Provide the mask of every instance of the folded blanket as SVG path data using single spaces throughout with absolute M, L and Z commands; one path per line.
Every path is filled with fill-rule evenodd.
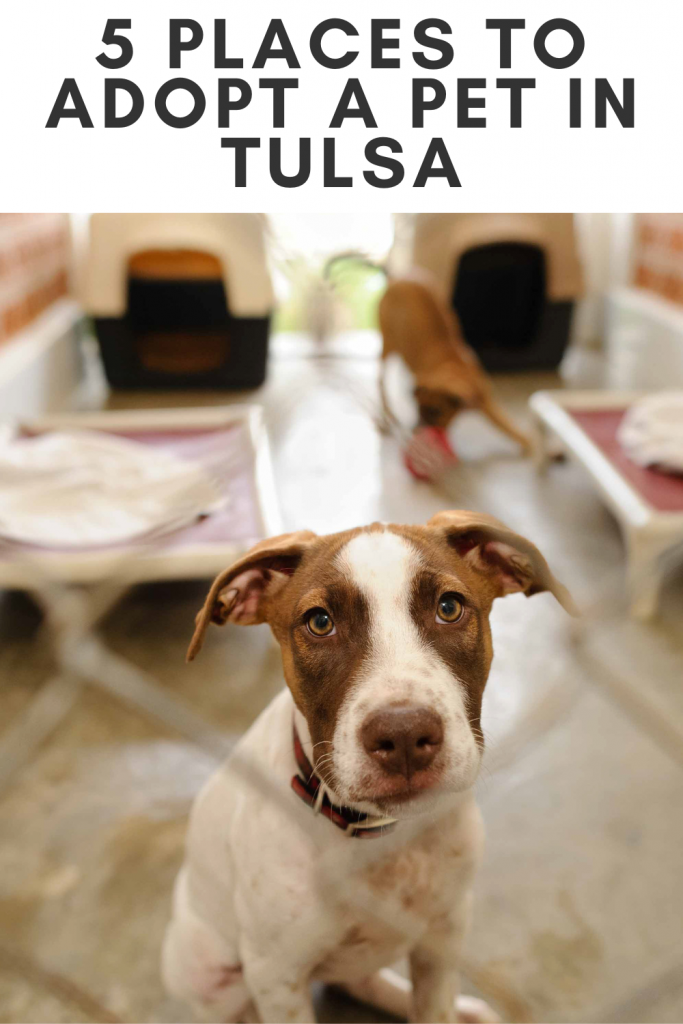
M 683 391 L 666 391 L 650 395 L 636 402 L 628 411 L 621 423 L 617 438 L 631 460 L 643 466 L 653 466 L 672 473 L 683 473 Z
M 10 541 L 52 547 L 81 547 L 111 545 L 180 527 L 225 502 L 209 470 L 195 462 L 183 460 L 167 451 L 101 432 L 76 430 L 45 433 L 36 437 L 15 437 L 8 431 L 0 437 L 0 536 Z

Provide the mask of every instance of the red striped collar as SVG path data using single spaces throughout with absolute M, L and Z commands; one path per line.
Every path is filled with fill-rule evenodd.
M 395 827 L 397 820 L 389 817 L 374 817 L 345 806 L 333 805 L 321 780 L 316 774 L 303 749 L 295 724 L 293 724 L 293 741 L 295 758 L 300 772 L 292 777 L 291 786 L 295 793 L 310 807 L 327 818 L 349 836 L 357 838 L 374 838 L 385 834 Z

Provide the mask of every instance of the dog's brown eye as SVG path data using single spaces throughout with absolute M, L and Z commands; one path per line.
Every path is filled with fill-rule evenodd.
M 335 630 L 334 622 L 328 612 L 321 608 L 316 608 L 309 612 L 306 620 L 308 629 L 314 636 L 323 637 L 331 635 Z
M 458 621 L 462 616 L 464 609 L 463 603 L 457 594 L 453 593 L 446 593 L 439 598 L 436 618 L 437 622 L 448 623 L 453 623 Z

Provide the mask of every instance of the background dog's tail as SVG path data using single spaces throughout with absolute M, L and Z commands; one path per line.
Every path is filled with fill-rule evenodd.
M 360 250 L 347 250 L 335 254 L 330 257 L 325 264 L 323 274 L 324 281 L 331 281 L 331 274 L 335 264 L 342 262 L 352 262 L 381 272 L 388 279 L 388 269 L 385 261 L 380 261 L 372 259 L 367 253 Z
M 324 264 L 320 276 L 308 286 L 305 303 L 305 317 L 307 333 L 321 346 L 342 327 L 344 319 L 344 302 L 334 275 L 335 267 L 344 264 L 378 271 L 387 277 L 388 272 L 384 262 L 374 260 L 366 253 L 360 250 L 347 250 L 331 255 Z

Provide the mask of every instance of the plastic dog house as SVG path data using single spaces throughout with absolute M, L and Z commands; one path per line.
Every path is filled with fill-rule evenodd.
M 445 299 L 457 310 L 465 337 L 488 370 L 497 371 L 557 368 L 569 341 L 575 300 L 582 294 L 583 280 L 572 214 L 448 214 L 416 214 L 411 239 L 404 257 L 411 265 L 429 270 Z
M 94 214 L 90 220 L 84 284 L 84 305 L 94 323 L 108 381 L 115 388 L 197 388 L 238 389 L 258 387 L 265 380 L 269 330 L 274 298 L 266 257 L 265 220 L 258 214 Z

